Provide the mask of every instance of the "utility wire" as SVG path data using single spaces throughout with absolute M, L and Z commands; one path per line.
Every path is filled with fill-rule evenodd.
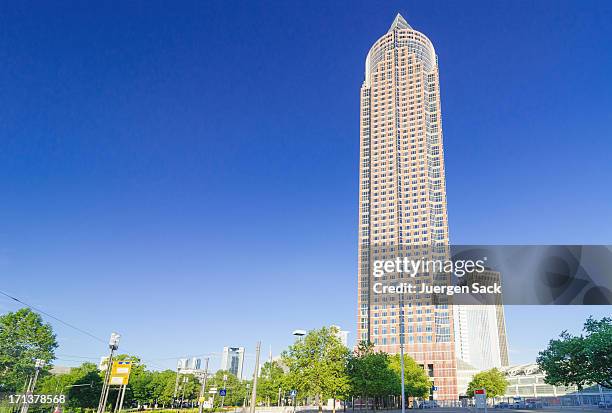
M 103 343 L 107 341 L 94 335 L 67 322 L 62 320 L 61 319 L 39 309 L 21 300 L 2 291 L 0 291 L 0 295 L 1 294 L 35 311 L 45 315 L 67 326 L 88 336 L 94 339 Z
M 102 343 L 106 343 L 107 341 L 88 332 L 42 310 L 25 302 L 22 300 L 0 290 L 0 294 L 5 296 L 10 299 L 19 303 L 35 311 L 53 319 L 61 323 Z M 150 362 L 154 360 L 158 361 L 165 360 L 178 359 L 183 357 L 171 357 L 173 358 L 161 359 L 141 359 L 141 361 L 159 369 L 163 369 L 165 368 Z M 220 353 L 206 353 L 208 354 L 197 355 L 194 357 L 203 356 L 213 356 L 220 355 Z M 86 359 L 98 359 L 91 357 L 73 356 L 63 355 L 66 357 L 76 357 Z M 185 356 L 185 358 L 193 357 L 195 356 Z

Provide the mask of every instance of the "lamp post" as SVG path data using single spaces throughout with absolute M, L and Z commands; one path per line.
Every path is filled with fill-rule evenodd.
M 205 360 L 205 368 L 203 381 L 201 390 L 199 396 L 199 413 L 203 413 L 203 406 L 206 388 L 207 379 L 208 373 L 208 366 L 209 360 L 208 356 Z
M 292 332 L 292 335 L 298 339 L 305 336 L 307 334 L 306 330 L 301 329 L 297 329 Z M 293 413 L 297 412 L 296 411 L 297 399 L 297 389 L 292 389 L 290 394 L 292 395 L 293 399 Z
M 188 381 L 189 381 L 187 376 L 184 376 L 182 382 L 182 390 L 180 402 L 180 408 L 183 408 L 184 400 L 185 396 L 185 392 L 187 385 Z
M 404 311 L 403 296 L 403 292 L 402 292 L 399 299 L 400 303 L 400 308 L 399 312 L 400 316 L 400 359 L 401 381 L 401 412 L 405 413 L 405 377 L 404 354 Z
M 227 386 L 226 388 L 226 384 L 228 377 L 225 373 L 223 376 L 223 389 L 226 393 Z M 224 392 L 224 394 L 222 397 L 221 406 L 221 410 L 222 410 L 224 406 L 225 394 Z
M 97 413 L 104 413 L 109 392 L 110 388 L 109 383 L 109 378 L 111 373 L 114 353 L 118 348 L 119 342 L 121 336 L 117 332 L 112 332 L 109 341 L 109 345 L 110 353 L 108 358 L 104 381 L 99 403 Z
M 257 384 L 259 372 L 259 365 L 260 355 L 261 343 L 262 342 L 258 341 L 256 347 L 256 353 L 255 368 L 253 382 L 253 386 L 251 396 L 250 413 L 255 413 L 256 406 Z
M 248 404 L 248 401 L 250 393 L 250 385 L 248 382 L 246 385 L 246 390 L 245 397 L 244 401 L 243 406 L 245 409 L 242 410 L 245 410 L 246 408 Z

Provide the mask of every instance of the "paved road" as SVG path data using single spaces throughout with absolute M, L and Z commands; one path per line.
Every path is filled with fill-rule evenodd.
M 555 407 L 548 407 L 541 409 L 502 409 L 488 408 L 488 413 L 565 413 L 612 413 L 612 409 L 599 409 L 596 407 L 586 407 L 582 408 L 578 407 L 565 407 L 561 408 Z M 439 413 L 481 413 L 484 411 L 473 408 L 436 408 L 434 409 L 426 409 L 422 410 L 418 409 L 412 409 L 406 411 L 408 412 Z
M 495 409 L 490 407 L 486 410 L 490 413 L 612 413 L 612 409 L 599 409 L 596 407 L 586 407 L 582 408 L 574 407 L 548 407 L 544 409 Z M 474 408 L 442 407 L 435 409 L 409 409 L 405 411 L 408 413 L 415 412 L 432 413 L 485 413 L 481 410 L 478 410 Z M 379 410 L 378 413 L 383 413 L 388 411 L 383 410 Z M 342 410 L 338 410 L 338 413 L 342 413 Z M 387 412 L 396 412 L 395 410 Z

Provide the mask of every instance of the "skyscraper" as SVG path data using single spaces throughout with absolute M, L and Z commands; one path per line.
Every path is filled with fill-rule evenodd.
M 230 372 L 234 375 L 239 379 L 243 379 L 242 378 L 244 359 L 244 347 L 224 347 L 222 356 L 221 365 L 221 370 L 226 370 Z
M 361 90 L 360 127 L 359 265 L 358 274 L 358 340 L 373 342 L 376 348 L 391 353 L 400 353 L 400 338 L 403 337 L 405 351 L 425 368 L 432 381 L 433 399 L 457 399 L 456 370 L 452 307 L 430 301 L 374 294 L 372 286 L 375 281 L 372 270 L 372 262 L 378 259 L 389 259 L 404 253 L 416 253 L 415 249 L 422 248 L 446 254 L 449 240 L 448 229 L 439 88 L 438 63 L 433 45 L 425 35 L 414 30 L 399 13 L 387 33 L 377 40 L 368 53 L 365 64 L 365 77 Z M 404 281 L 403 275 L 390 274 L 378 279 L 391 283 Z M 415 281 L 421 284 L 436 277 L 434 273 L 418 274 Z
M 496 367 L 508 366 L 509 362 L 504 310 L 502 296 L 495 296 L 495 303 L 483 305 L 456 305 L 453 309 L 455 333 L 456 354 L 458 358 L 481 370 L 486 370 Z M 499 272 L 490 270 L 477 274 L 466 274 L 465 279 L 467 284 L 477 282 L 481 285 L 501 284 L 501 276 Z

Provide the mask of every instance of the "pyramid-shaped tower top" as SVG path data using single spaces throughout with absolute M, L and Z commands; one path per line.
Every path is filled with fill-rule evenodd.
M 400 13 L 398 13 L 395 18 L 388 32 L 398 29 L 411 29 L 411 27 L 403 17 Z

